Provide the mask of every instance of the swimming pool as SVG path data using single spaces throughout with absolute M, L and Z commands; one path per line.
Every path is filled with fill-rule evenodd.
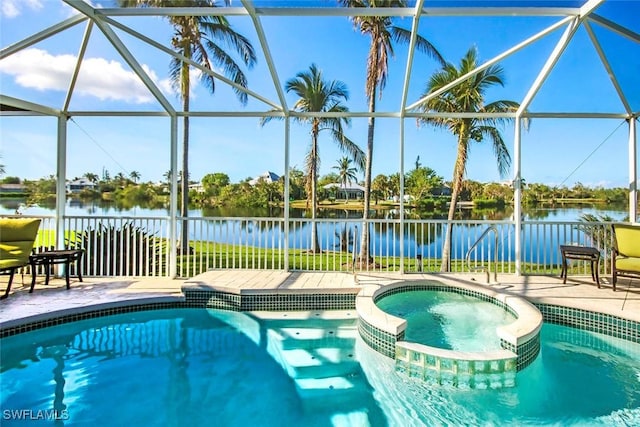
M 429 386 L 396 373 L 394 361 L 369 348 L 358 335 L 356 316 L 353 311 L 283 312 L 239 312 L 190 308 L 143 311 L 95 318 L 41 329 L 1 339 L 1 404 L 3 425 L 23 425 L 26 418 L 57 416 L 66 425 L 132 425 L 309 426 L 506 425 L 640 425 L 640 344 L 563 326 L 544 324 L 541 334 L 542 351 L 533 363 L 516 375 L 523 377 L 514 388 L 495 390 L 462 390 Z

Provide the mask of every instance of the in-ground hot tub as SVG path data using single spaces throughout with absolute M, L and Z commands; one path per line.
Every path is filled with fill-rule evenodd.
M 533 305 L 521 298 L 502 294 L 493 289 L 471 284 L 426 281 L 422 282 L 401 282 L 379 288 L 364 289 L 357 297 L 356 306 L 360 320 L 359 328 L 361 336 L 372 348 L 396 360 L 396 370 L 432 383 L 443 384 L 463 388 L 493 388 L 510 387 L 515 385 L 516 372 L 531 363 L 540 351 L 539 332 L 542 322 L 542 315 Z

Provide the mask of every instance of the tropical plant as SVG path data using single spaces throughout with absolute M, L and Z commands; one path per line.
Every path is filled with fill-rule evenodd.
M 345 194 L 345 199 L 347 198 L 346 187 L 353 182 L 358 180 L 356 174 L 358 169 L 356 167 L 352 167 L 351 164 L 353 163 L 352 159 L 345 156 L 337 160 L 337 164 L 331 168 L 338 171 L 339 181 Z
M 441 186 L 443 181 L 442 177 L 438 176 L 434 170 L 428 167 L 419 166 L 419 162 L 416 162 L 416 169 L 411 170 L 406 176 L 405 180 L 406 184 L 406 192 L 412 196 L 417 200 L 419 200 L 432 193 L 433 190 Z
M 116 184 L 123 187 L 126 183 L 127 185 L 127 180 L 125 176 L 121 171 L 114 176 L 114 180 L 118 183 Z
M 606 214 L 598 215 L 597 215 L 587 213 L 580 215 L 579 220 L 582 224 L 578 225 L 577 229 L 585 233 L 591 241 L 591 245 L 601 250 L 605 250 L 607 252 L 611 252 L 613 242 L 612 237 L 613 231 L 611 223 L 616 222 L 614 218 Z M 609 223 L 605 225 L 601 223 Z
M 201 179 L 201 183 L 203 187 L 206 194 L 212 196 L 218 196 L 222 188 L 230 184 L 230 180 L 228 175 L 224 173 L 219 172 L 217 173 L 213 173 L 207 174 Z
M 85 255 L 82 260 L 82 270 L 86 275 L 123 276 L 159 275 L 163 272 L 162 255 L 166 246 L 164 242 L 149 231 L 137 226 L 129 221 L 120 226 L 100 224 L 94 228 L 90 227 L 80 233 L 76 234 L 75 239 L 67 242 L 68 247 L 75 249 L 85 249 Z M 112 254 L 106 257 L 105 254 Z
M 134 183 L 137 183 L 141 176 L 139 172 L 135 171 L 131 171 L 129 175 L 129 176 Z
M 392 196 L 390 188 L 390 184 L 389 179 L 385 174 L 379 174 L 373 179 L 371 189 L 376 199 L 376 205 L 379 198 L 387 198 Z
M 376 97 L 381 96 L 387 80 L 388 68 L 388 59 L 394 55 L 393 42 L 409 43 L 411 39 L 411 31 L 394 25 L 391 16 L 352 16 L 351 19 L 355 27 L 364 35 L 368 35 L 371 40 L 367 60 L 365 90 L 369 105 L 369 113 L 376 112 Z M 361 239 L 360 256 L 361 262 L 369 262 L 369 230 L 366 223 L 369 217 L 372 176 L 372 166 L 375 124 L 375 117 L 370 116 L 368 120 L 367 147 L 367 152 L 364 183 L 365 190 L 364 194 L 363 227 Z M 406 7 L 406 0 L 338 0 L 339 4 L 346 7 L 380 8 Z M 431 43 L 421 36 L 417 35 L 415 42 L 415 49 L 425 53 L 442 64 L 446 63 L 441 55 Z
M 344 135 L 343 125 L 350 126 L 350 119 L 346 117 L 305 117 L 295 116 L 294 120 L 311 125 L 311 143 L 306 158 L 306 175 L 307 203 L 311 205 L 312 229 L 312 238 L 310 251 L 317 253 L 321 250 L 317 235 L 316 213 L 317 207 L 317 184 L 320 159 L 318 149 L 318 137 L 321 131 L 328 131 L 341 150 L 351 156 L 355 161 L 357 165 L 364 166 L 364 154 L 358 146 Z M 346 113 L 349 109 L 341 103 L 348 100 L 349 94 L 346 86 L 342 81 L 334 80 L 329 82 L 324 80 L 322 72 L 315 64 L 311 64 L 308 71 L 299 72 L 295 77 L 286 82 L 285 87 L 287 92 L 293 92 L 298 98 L 293 107 L 295 111 L 309 113 L 327 112 L 332 113 Z M 261 119 L 261 126 L 275 118 L 280 119 L 281 117 L 268 116 Z
M 220 68 L 227 77 L 242 88 L 247 88 L 247 79 L 239 64 L 222 46 L 232 49 L 249 69 L 256 63 L 257 59 L 253 46 L 247 38 L 233 30 L 226 17 L 214 14 L 195 16 L 171 16 L 167 17 L 174 30 L 171 42 L 173 49 L 179 54 L 200 64 L 207 69 L 212 70 L 214 65 Z M 190 109 L 190 92 L 191 88 L 190 73 L 191 65 L 173 56 L 170 66 L 170 76 L 172 84 L 181 98 L 183 110 L 186 114 Z M 215 0 L 119 0 L 121 7 L 177 7 L 212 8 L 217 6 Z M 183 121 L 182 169 L 184 178 L 181 183 L 181 216 L 186 218 L 188 214 L 189 196 L 189 115 L 185 114 Z M 210 74 L 202 72 L 200 80 L 211 93 L 215 93 L 215 78 Z M 184 220 L 181 247 L 184 251 L 188 245 L 187 221 Z M 247 101 L 247 93 L 234 86 L 235 93 L 243 106 Z
M 98 182 L 99 178 L 97 174 L 89 172 L 88 172 L 83 175 L 89 182 L 94 183 Z
M 449 225 L 447 229 L 443 247 L 441 271 L 449 271 L 452 230 L 451 222 L 454 218 L 466 168 L 470 145 L 473 141 L 482 142 L 488 138 L 492 144 L 500 175 L 504 177 L 510 166 L 511 158 L 507 147 L 497 126 L 513 120 L 506 117 L 455 117 L 443 115 L 435 117 L 423 117 L 418 119 L 418 123 L 448 130 L 457 137 L 457 155 L 454 167 L 451 200 L 448 215 Z M 505 100 L 495 101 L 487 104 L 484 99 L 486 90 L 495 85 L 504 85 L 503 70 L 499 65 L 493 65 L 482 70 L 453 87 L 421 104 L 420 109 L 427 113 L 451 113 L 468 112 L 481 114 L 515 112 L 519 106 L 517 102 Z M 426 96 L 444 87 L 477 68 L 477 51 L 473 46 L 461 60 L 459 68 L 452 64 L 448 64 L 429 78 L 423 96 Z

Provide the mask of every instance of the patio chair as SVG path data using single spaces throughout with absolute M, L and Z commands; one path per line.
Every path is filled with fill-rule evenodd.
M 0 218 L 0 274 L 9 274 L 9 279 L 5 293 L 0 298 L 3 299 L 7 298 L 10 291 L 15 271 L 29 264 L 29 259 L 39 228 L 41 219 L 19 218 Z
M 613 290 L 616 290 L 617 277 L 620 276 L 640 279 L 640 226 L 619 224 L 613 225 L 614 245 L 612 253 L 612 278 Z

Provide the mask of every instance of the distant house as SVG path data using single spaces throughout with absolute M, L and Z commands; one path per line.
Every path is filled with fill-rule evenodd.
M 97 185 L 86 178 L 80 178 L 75 180 L 67 182 L 66 187 L 66 191 L 71 194 L 76 193 L 82 192 L 84 190 L 95 190 Z
M 451 196 L 452 191 L 450 187 L 445 185 L 438 187 L 432 189 L 431 194 L 435 196 Z
M 358 199 L 364 197 L 364 187 L 356 183 L 348 183 L 345 185 L 338 183 L 331 183 L 322 187 L 328 190 L 335 188 L 338 193 L 344 195 L 346 199 Z
M 0 194 L 21 194 L 25 193 L 25 188 L 24 184 L 19 183 L 21 184 L 0 184 Z
M 203 193 L 204 192 L 204 188 L 202 184 L 200 183 L 195 183 L 193 184 L 189 184 L 189 190 L 191 191 L 195 191 L 199 193 Z
M 272 172 L 268 171 L 267 171 L 262 174 L 256 177 L 249 181 L 249 184 L 253 186 L 257 185 L 259 182 L 272 183 L 277 182 L 280 178 L 280 176 Z

